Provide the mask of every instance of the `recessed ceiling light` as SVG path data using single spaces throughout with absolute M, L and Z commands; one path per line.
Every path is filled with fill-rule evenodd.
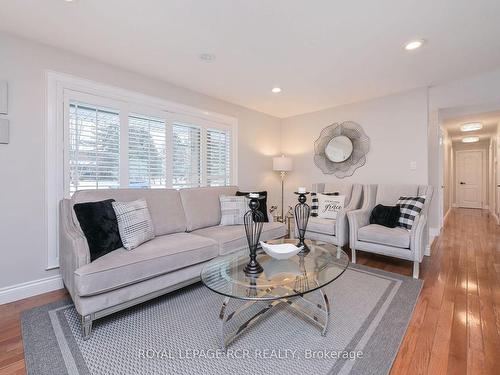
M 275 87 L 270 90 L 274 93 L 278 93 L 282 92 L 282 89 L 279 87 Z
M 210 62 L 214 61 L 216 57 L 215 56 L 214 54 L 207 53 L 203 53 L 199 55 L 200 60 L 204 61 L 205 62 Z
M 462 132 L 466 132 L 478 130 L 482 129 L 483 126 L 482 123 L 478 122 L 472 122 L 470 123 L 466 123 L 461 125 L 460 128 Z
M 64 1 L 69 3 L 78 1 L 76 0 L 64 0 Z
M 404 45 L 404 49 L 408 51 L 414 50 L 419 48 L 424 44 L 424 40 L 422 39 L 418 39 L 420 40 L 413 40 L 408 42 Z
M 479 137 L 475 136 L 471 137 L 466 137 L 462 138 L 462 142 L 465 143 L 474 143 L 479 141 Z

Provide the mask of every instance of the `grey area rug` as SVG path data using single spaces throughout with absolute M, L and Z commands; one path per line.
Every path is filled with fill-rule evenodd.
M 22 333 L 28 374 L 46 375 L 67 374 L 250 374 L 385 374 L 389 372 L 413 312 L 422 284 L 419 280 L 358 265 L 350 265 L 343 275 L 325 288 L 331 304 L 330 324 L 327 335 L 323 337 L 316 326 L 301 318 L 289 307 L 283 304 L 270 311 L 234 341 L 225 353 L 219 349 L 219 325 L 218 316 L 222 298 L 201 285 L 197 284 L 96 321 L 91 339 L 82 341 L 79 317 L 71 302 L 67 300 L 47 305 L 25 312 L 22 318 Z M 238 301 L 232 300 L 229 307 L 233 309 L 238 306 Z

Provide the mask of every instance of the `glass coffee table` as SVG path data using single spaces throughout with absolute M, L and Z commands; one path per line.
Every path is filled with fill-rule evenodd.
M 313 323 L 319 326 L 322 336 L 326 334 L 328 326 L 330 307 L 329 300 L 322 288 L 340 277 L 349 265 L 348 255 L 337 246 L 306 240 L 307 247 L 311 250 L 305 254 L 299 254 L 285 260 L 278 260 L 271 257 L 260 248 L 257 259 L 264 271 L 257 275 L 248 276 L 244 273 L 243 269 L 249 260 L 248 250 L 238 252 L 213 259 L 204 266 L 201 273 L 201 279 L 204 285 L 211 290 L 225 297 L 219 314 L 221 347 L 225 348 L 238 336 L 271 309 L 279 304 L 285 303 Z M 230 313 L 226 313 L 231 299 L 247 300 Z M 281 239 L 266 242 L 271 243 L 296 243 L 297 239 Z M 226 325 L 234 326 L 226 335 Z M 241 323 L 235 322 L 239 316 L 243 316 Z

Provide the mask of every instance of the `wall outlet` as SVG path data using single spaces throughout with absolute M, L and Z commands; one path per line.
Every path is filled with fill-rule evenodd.
M 0 118 L 0 144 L 8 144 L 9 142 L 9 120 Z
M 411 161 L 410 164 L 410 170 L 416 170 L 417 168 L 417 162 L 415 161 Z

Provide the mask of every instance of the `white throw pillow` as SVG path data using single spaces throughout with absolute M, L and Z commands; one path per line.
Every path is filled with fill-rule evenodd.
M 131 250 L 137 247 L 141 244 L 155 238 L 153 223 L 148 209 L 147 202 L 143 199 L 129 202 L 111 202 L 117 218 L 118 227 L 123 246 L 126 250 Z
M 344 209 L 345 195 L 332 195 L 320 193 L 318 196 L 318 217 L 323 218 L 332 219 L 336 219 L 339 212 Z
M 244 224 L 244 216 L 247 211 L 249 211 L 248 200 L 245 196 L 230 196 L 220 195 L 219 198 L 220 202 L 221 214 L 221 219 L 220 226 L 235 225 L 239 225 Z

